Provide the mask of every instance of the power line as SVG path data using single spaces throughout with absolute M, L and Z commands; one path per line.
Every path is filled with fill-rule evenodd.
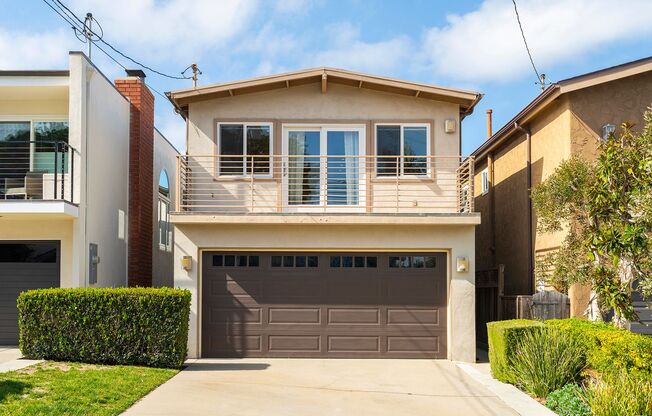
M 102 34 L 101 36 L 96 33 L 69 8 L 60 0 L 54 0 L 59 8 L 67 16 L 65 17 L 50 4 L 47 0 L 43 0 L 46 4 L 61 16 L 67 23 L 71 24 L 71 20 L 76 20 L 80 24 L 73 24 L 76 35 L 78 30 L 85 34 L 88 40 L 97 46 L 97 42 L 101 42 L 116 53 L 137 65 L 151 72 L 167 78 L 182 80 L 192 78 L 184 75 L 180 76 L 166 74 L 140 62 L 124 53 L 103 39 L 103 31 L 98 21 Z M 98 39 L 92 39 L 93 35 Z M 106 50 L 102 52 L 106 54 Z M 93 20 L 97 22 L 94 18 Z
M 545 89 L 545 74 L 540 74 L 536 67 L 528 44 L 525 36 L 517 6 L 516 0 L 512 0 L 518 24 L 522 37 L 527 53 L 533 69 L 536 75 L 537 79 L 536 83 L 541 85 L 541 90 Z
M 125 70 L 127 70 L 127 68 L 120 62 L 114 57 L 108 53 L 108 52 L 98 45 L 94 45 L 109 58 L 114 61 L 114 62 Z M 162 93 L 143 80 L 143 81 L 147 87 L 156 93 L 160 96 L 167 102 L 168 98 Z
M 62 14 L 47 1 L 43 0 L 46 5 L 47 5 L 54 11 L 63 19 L 70 24 L 72 28 L 76 32 L 81 30 L 77 24 L 73 21 L 69 20 L 70 18 Z M 101 47 L 99 45 L 95 44 L 96 47 L 109 58 L 118 65 L 125 70 L 128 70 L 124 65 L 109 53 Z M 145 85 L 160 96 L 161 96 L 166 102 L 169 98 L 149 84 L 145 82 Z M 80 41 L 85 42 L 87 41 L 87 38 L 82 38 L 77 37 Z

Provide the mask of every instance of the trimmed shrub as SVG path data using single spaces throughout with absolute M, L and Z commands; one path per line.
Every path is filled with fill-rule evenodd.
M 545 405 L 557 414 L 561 416 L 591 416 L 591 410 L 587 403 L 584 391 L 577 384 L 568 384 L 560 389 L 554 391 L 548 395 Z
M 579 380 L 581 371 L 585 368 L 585 358 L 583 354 L 583 347 L 575 337 L 569 333 L 546 327 L 538 327 L 535 331 L 525 332 L 517 342 L 514 355 L 510 357 L 509 363 L 512 367 L 512 371 L 516 379 L 516 385 L 525 391 L 537 397 L 545 398 L 552 392 L 567 384 Z
M 182 366 L 186 357 L 191 293 L 186 290 L 166 288 L 81 288 L 77 289 L 49 289 L 31 290 L 20 294 L 17 303 L 19 313 L 20 349 L 23 355 L 28 358 L 78 362 L 178 368 Z
M 619 374 L 609 373 L 601 379 L 593 379 L 588 384 L 586 392 L 589 405 L 592 411 L 594 416 L 608 416 L 637 415 L 648 416 L 652 415 L 652 380 L 638 376 L 631 375 L 623 371 Z
M 489 351 L 488 351 L 492 373 L 495 378 L 501 381 L 514 384 L 516 380 L 510 364 L 516 348 L 518 341 L 527 333 L 538 327 L 543 327 L 542 323 L 537 321 L 523 320 L 509 320 L 492 322 L 487 324 Z
M 587 366 L 602 374 L 615 371 L 617 372 L 624 371 L 636 376 L 652 378 L 652 337 L 636 334 L 624 329 L 619 328 L 607 323 L 599 323 L 576 319 L 546 320 L 547 327 L 557 328 L 572 334 L 583 344 L 587 360 Z

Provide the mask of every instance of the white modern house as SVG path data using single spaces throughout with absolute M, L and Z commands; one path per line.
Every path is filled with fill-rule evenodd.
M 167 179 L 174 170 L 177 152 L 153 126 L 153 97 L 143 81 L 144 74 L 137 71 L 113 83 L 81 52 L 70 52 L 68 69 L 59 71 L 0 71 L 0 344 L 15 344 L 17 340 L 15 300 L 20 291 L 32 288 L 52 287 L 121 286 L 131 285 L 172 284 L 171 257 L 172 234 L 168 222 L 168 207 L 175 194 Z M 139 269 L 127 268 L 134 263 Z

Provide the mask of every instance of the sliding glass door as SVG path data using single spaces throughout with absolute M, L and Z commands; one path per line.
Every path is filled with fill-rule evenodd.
M 308 127 L 285 127 L 284 132 L 284 153 L 287 157 L 284 179 L 287 194 L 286 199 L 288 207 L 295 207 L 299 210 L 313 211 L 317 208 L 331 211 L 340 207 L 344 211 L 349 211 L 353 208 L 362 206 L 362 182 L 364 171 L 364 135 L 364 127 L 316 126 Z
M 359 177 L 360 168 L 364 163 L 359 156 L 360 140 L 359 131 L 343 131 L 338 129 L 332 130 L 327 128 L 326 132 L 327 178 L 327 184 L 326 205 L 359 205 L 360 175 Z
M 320 130 L 292 130 L 288 132 L 288 138 L 287 142 L 288 146 L 287 152 L 288 156 L 286 164 L 288 184 L 288 205 L 320 205 L 321 186 L 320 135 Z

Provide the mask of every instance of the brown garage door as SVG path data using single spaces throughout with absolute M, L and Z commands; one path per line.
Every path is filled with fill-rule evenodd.
M 442 253 L 402 253 L 396 254 L 362 253 L 237 253 L 204 252 L 202 259 L 202 357 L 334 357 L 403 358 L 446 358 L 446 255 Z

